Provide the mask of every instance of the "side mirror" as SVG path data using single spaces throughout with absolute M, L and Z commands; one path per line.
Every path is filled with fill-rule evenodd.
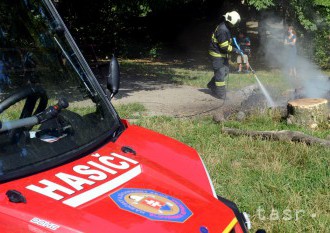
M 114 55 L 110 61 L 109 74 L 107 78 L 107 88 L 110 92 L 111 93 L 111 97 L 109 98 L 112 98 L 117 94 L 120 87 L 120 75 L 119 64 L 117 59 Z

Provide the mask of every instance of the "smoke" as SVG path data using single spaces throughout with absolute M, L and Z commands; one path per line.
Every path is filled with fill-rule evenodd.
M 299 78 L 301 79 L 302 85 L 304 89 L 306 97 L 313 98 L 318 98 L 325 97 L 326 95 L 330 90 L 330 82 L 329 78 L 324 75 L 318 68 L 318 67 L 312 64 L 306 59 L 302 57 L 298 57 L 297 66 L 298 71 L 299 69 Z
M 330 92 L 330 82 L 329 77 L 326 77 L 319 68 L 308 59 L 302 55 L 301 51 L 306 48 L 300 47 L 302 38 L 297 33 L 297 42 L 296 46 L 298 51 L 297 56 L 291 56 L 289 47 L 283 43 L 287 32 L 287 27 L 283 26 L 283 21 L 279 18 L 273 15 L 268 14 L 259 24 L 259 34 L 261 41 L 261 50 L 264 54 L 264 58 L 270 67 L 279 68 L 283 73 L 283 75 L 286 80 L 291 86 L 291 88 L 302 90 L 304 97 L 311 98 L 323 98 Z M 289 71 L 292 66 L 296 67 L 297 76 L 291 75 Z M 309 44 L 309 50 L 313 44 Z

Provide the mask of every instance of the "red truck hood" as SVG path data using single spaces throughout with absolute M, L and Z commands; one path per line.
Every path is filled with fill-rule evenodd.
M 57 168 L 28 177 L 0 185 L 0 221 L 1 232 L 65 232 L 200 232 L 201 227 L 207 228 L 211 232 L 225 232 L 233 226 L 237 221 L 233 212 L 226 206 L 217 200 L 200 176 L 204 176 L 202 164 L 190 148 L 167 138 L 165 144 L 174 143 L 176 149 L 172 151 L 178 160 L 176 162 L 170 155 L 166 161 L 170 158 L 170 163 L 166 163 L 156 157 L 167 151 L 163 148 L 173 148 L 173 144 L 169 147 L 164 145 L 164 137 L 137 127 L 127 129 L 116 143 L 109 143 L 91 154 L 80 159 Z M 10 203 L 5 193 L 9 190 L 18 190 L 26 199 L 26 203 Z M 143 140 L 148 143 L 153 142 L 153 146 L 162 149 L 162 153 L 151 155 L 145 147 L 139 145 Z M 137 151 L 136 155 L 122 152 L 122 146 L 127 143 Z M 187 155 L 181 156 L 176 153 L 184 148 Z M 145 134 L 151 137 L 157 135 L 157 139 L 150 140 L 145 138 Z M 181 159 L 188 160 L 183 164 L 175 164 Z M 188 178 L 190 172 L 195 172 L 195 175 Z M 139 143 L 132 144 L 140 136 Z

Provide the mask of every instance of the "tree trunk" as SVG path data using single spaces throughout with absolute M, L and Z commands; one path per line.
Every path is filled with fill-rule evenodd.
M 327 122 L 328 112 L 328 101 L 325 99 L 320 99 L 322 98 L 316 99 L 307 98 L 305 99 L 299 99 L 293 100 L 288 102 L 287 111 L 288 109 L 288 117 L 287 121 L 289 123 L 312 128 L 316 128 L 320 122 Z

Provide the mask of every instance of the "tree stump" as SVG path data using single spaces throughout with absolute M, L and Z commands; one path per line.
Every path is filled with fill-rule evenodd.
M 328 100 L 320 98 L 307 98 L 303 99 L 296 99 L 288 102 L 287 108 L 288 112 L 288 120 L 287 118 L 288 123 L 304 126 L 312 128 L 316 128 L 319 123 L 327 121 L 328 113 L 329 115 L 328 104 Z

